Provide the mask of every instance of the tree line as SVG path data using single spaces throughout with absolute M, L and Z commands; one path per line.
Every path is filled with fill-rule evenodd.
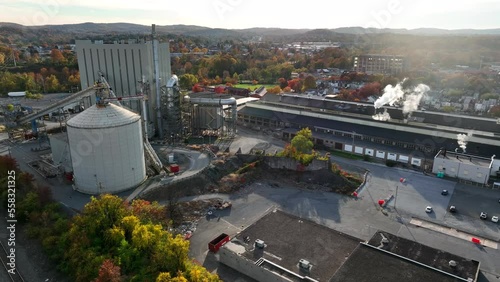
M 82 281 L 107 282 L 112 281 L 203 282 L 221 281 L 217 275 L 209 273 L 206 269 L 192 261 L 188 256 L 189 242 L 179 235 L 175 235 L 166 230 L 169 226 L 166 207 L 139 199 L 129 203 L 116 196 L 102 195 L 97 198 L 93 197 L 80 213 L 72 218 L 67 217 L 59 203 L 53 201 L 50 188 L 38 186 L 31 174 L 20 171 L 15 159 L 8 156 L 0 156 L 0 174 L 2 206 L 6 209 L 9 198 L 7 188 L 8 171 L 16 171 L 16 220 L 26 226 L 28 236 L 39 240 L 48 257 L 56 263 L 59 269 L 74 281 Z

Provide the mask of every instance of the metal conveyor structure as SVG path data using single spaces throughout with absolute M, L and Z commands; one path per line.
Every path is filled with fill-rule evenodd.
M 93 86 L 73 94 L 47 107 L 37 112 L 32 113 L 22 117 L 21 117 L 15 121 L 19 124 L 23 124 L 37 119 L 53 112 L 65 106 L 81 100 L 81 99 L 95 94 L 96 87 Z

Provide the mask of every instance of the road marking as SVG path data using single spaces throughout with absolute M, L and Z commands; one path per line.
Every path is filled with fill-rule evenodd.
M 472 238 L 476 238 L 480 240 L 481 245 L 494 249 L 498 249 L 498 243 L 478 236 L 472 235 L 468 233 L 462 232 L 452 228 L 446 227 L 436 224 L 422 220 L 411 218 L 410 223 L 416 226 L 435 231 L 444 234 L 468 241 L 472 243 Z

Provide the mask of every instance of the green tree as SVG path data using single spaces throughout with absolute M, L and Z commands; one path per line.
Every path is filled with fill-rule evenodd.
M 235 84 L 239 83 L 239 77 L 238 73 L 234 72 L 232 76 L 232 83 Z
M 297 152 L 300 154 L 310 153 L 313 147 L 313 142 L 309 139 L 303 135 L 299 135 L 299 134 L 292 139 L 291 144 L 295 149 L 296 147 Z
M 59 81 L 55 75 L 53 74 L 51 75 L 49 75 L 45 80 L 46 91 L 50 93 L 52 92 L 56 92 L 60 90 L 60 85 Z
M 181 88 L 186 89 L 191 89 L 197 82 L 198 84 L 198 80 L 196 76 L 192 74 L 184 74 L 179 77 L 179 83 Z
M 291 143 L 286 146 L 283 152 L 279 154 L 281 156 L 293 158 L 297 160 L 302 164 L 307 165 L 313 161 L 317 157 L 317 153 L 312 150 L 314 145 L 312 141 L 312 131 L 308 128 L 304 128 L 299 130 L 294 138 L 292 138 Z

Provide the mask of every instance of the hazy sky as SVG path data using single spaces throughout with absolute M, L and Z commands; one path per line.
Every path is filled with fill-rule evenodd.
M 412 28 L 429 27 L 451 29 L 473 28 L 477 29 L 500 28 L 500 0 L 472 0 L 467 1 L 451 0 L 355 0 L 340 1 L 326 0 L 293 1 L 249 0 L 185 0 L 176 2 L 168 0 L 44 0 L 0 0 L 0 22 L 13 22 L 25 25 L 64 24 L 71 23 L 94 22 L 102 23 L 125 22 L 149 25 L 153 23 L 160 25 L 182 24 L 235 29 L 255 27 L 308 28 L 332 28 L 354 26 L 388 28 Z

